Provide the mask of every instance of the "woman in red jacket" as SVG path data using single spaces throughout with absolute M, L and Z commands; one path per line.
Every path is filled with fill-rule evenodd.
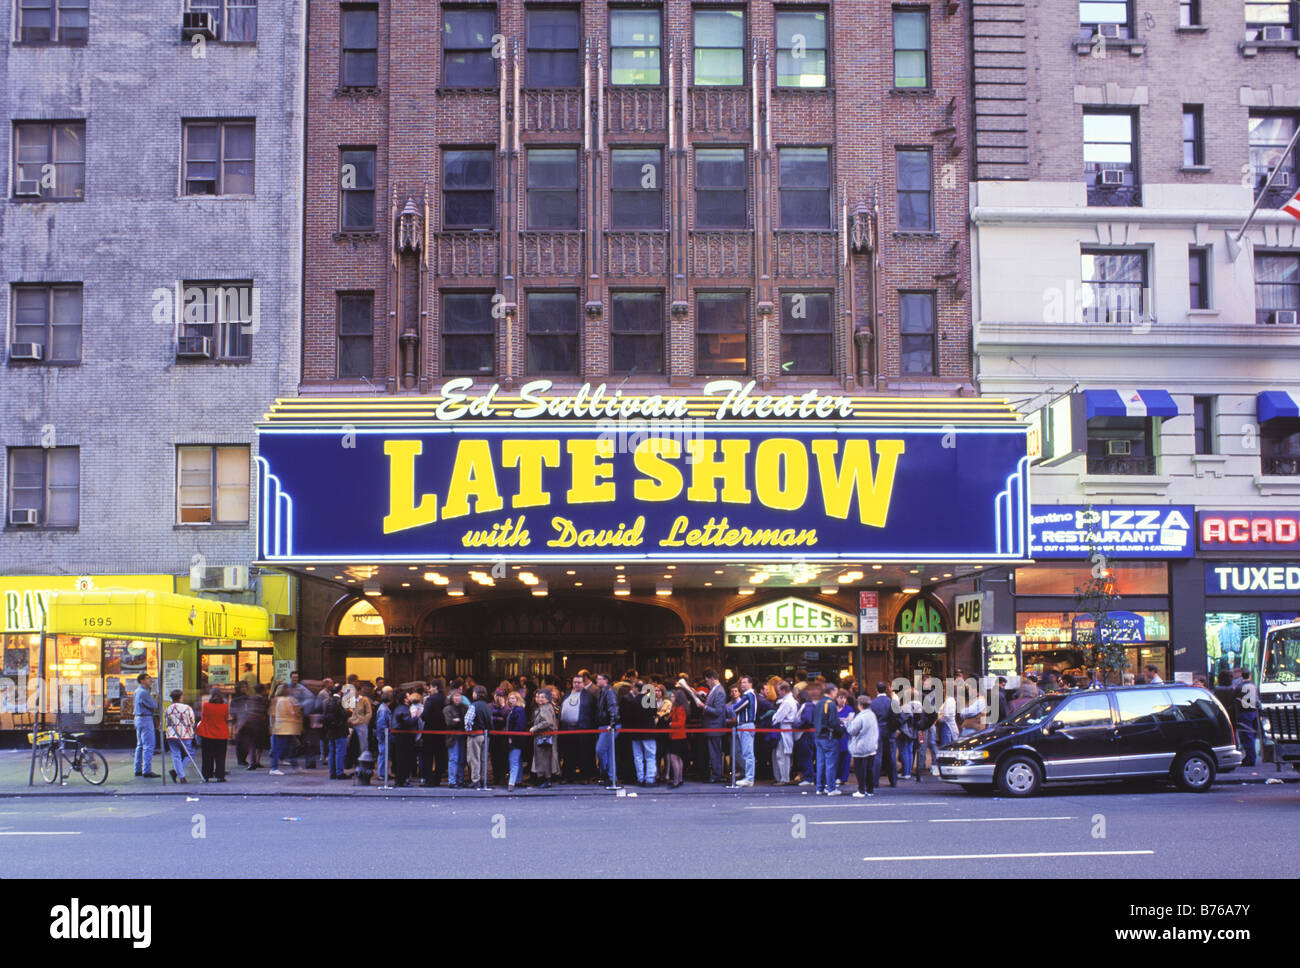
M 205 780 L 215 778 L 220 782 L 226 782 L 226 750 L 229 738 L 229 730 L 230 708 L 220 690 L 214 689 L 202 709 L 200 722 L 197 731 L 202 741 L 202 774 Z

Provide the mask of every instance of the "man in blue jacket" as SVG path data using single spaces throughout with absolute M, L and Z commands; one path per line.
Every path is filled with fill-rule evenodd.
M 137 742 L 134 754 L 134 775 L 149 778 L 156 778 L 160 776 L 152 771 L 152 757 L 156 748 L 156 733 L 154 715 L 158 709 L 158 704 L 151 692 L 152 677 L 142 672 L 137 678 L 138 685 L 133 694 L 134 725 L 137 735 Z
M 728 707 L 737 720 L 737 733 L 738 753 L 745 770 L 745 776 L 736 782 L 737 786 L 753 787 L 756 765 L 754 745 L 757 711 L 757 699 L 750 676 L 742 676 L 739 681 L 742 696 Z
M 876 683 L 876 695 L 872 700 L 869 708 L 876 717 L 879 728 L 878 753 L 873 763 L 873 788 L 879 788 L 881 772 L 883 768 L 889 781 L 891 788 L 896 786 L 897 772 L 897 761 L 895 739 L 900 723 L 899 713 L 900 709 L 897 700 L 889 691 L 887 683 L 881 681 Z
M 814 732 L 816 752 L 815 770 L 816 784 L 815 794 L 837 796 L 842 794 L 837 785 L 837 771 L 839 755 L 839 738 L 837 734 L 840 724 L 838 708 L 834 700 L 826 695 L 821 681 L 810 685 L 812 712 L 812 724 Z

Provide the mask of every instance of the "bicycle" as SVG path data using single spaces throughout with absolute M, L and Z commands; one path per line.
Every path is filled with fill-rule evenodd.
M 38 736 L 35 741 L 43 750 L 39 755 L 41 776 L 47 784 L 59 781 L 61 785 L 66 785 L 65 776 L 73 772 L 80 773 L 87 782 L 93 785 L 101 785 L 107 781 L 109 770 L 105 757 L 96 750 L 82 744 L 80 740 L 84 733 L 61 733 L 57 731 L 49 731 Z M 66 764 L 67 774 L 63 771 Z

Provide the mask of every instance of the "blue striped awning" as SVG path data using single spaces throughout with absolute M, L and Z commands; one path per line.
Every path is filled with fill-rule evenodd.
M 1178 415 L 1178 408 L 1168 391 L 1147 389 L 1137 390 L 1104 389 L 1100 390 L 1085 390 L 1086 418 L 1101 417 L 1172 417 Z
M 1300 393 L 1288 391 L 1265 391 L 1259 393 L 1257 397 L 1257 418 L 1260 423 L 1279 417 L 1300 417 Z

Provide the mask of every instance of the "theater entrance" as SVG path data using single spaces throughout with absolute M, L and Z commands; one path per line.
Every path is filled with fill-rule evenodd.
M 632 668 L 644 673 L 666 667 L 682 651 L 683 623 L 670 608 L 637 602 L 558 596 L 540 598 L 501 597 L 446 605 L 430 613 L 421 627 L 424 678 L 473 676 L 478 682 L 492 686 L 525 674 L 538 681 L 567 681 L 580 670 L 617 676 Z

